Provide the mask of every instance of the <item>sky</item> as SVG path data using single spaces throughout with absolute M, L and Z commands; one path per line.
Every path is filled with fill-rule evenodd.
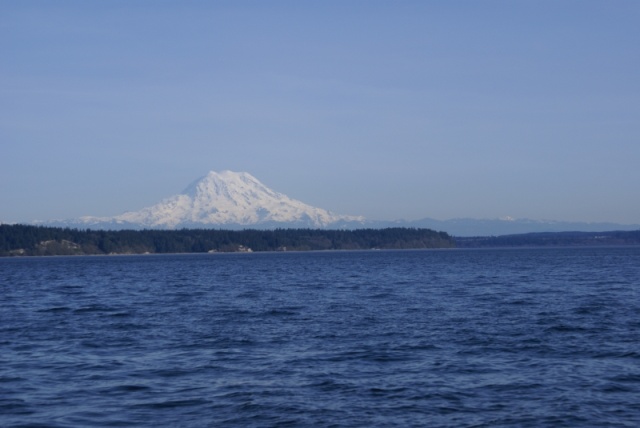
M 11 222 L 72 218 L 85 215 L 112 216 L 149 206 L 182 191 L 189 183 L 212 170 L 246 171 L 279 193 L 340 214 L 361 215 L 373 220 L 476 218 L 519 218 L 640 224 L 640 2 L 635 0 L 333 1 L 39 1 L 0 1 L 0 221 Z

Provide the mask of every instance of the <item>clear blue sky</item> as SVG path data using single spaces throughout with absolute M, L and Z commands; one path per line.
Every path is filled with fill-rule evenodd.
M 497 217 L 640 223 L 640 1 L 539 0 L 505 1 L 37 1 L 0 1 L 0 221 L 28 221 L 92 215 L 107 216 L 145 207 L 178 192 L 209 170 L 247 171 L 272 188 L 300 200 L 342 214 L 363 215 L 371 219 Z

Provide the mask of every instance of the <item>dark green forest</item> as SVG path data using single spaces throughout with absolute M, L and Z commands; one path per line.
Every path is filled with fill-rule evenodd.
M 455 238 L 457 248 L 508 247 L 537 247 L 560 246 L 608 246 L 631 245 L 640 245 L 640 230 L 636 231 L 583 232 L 549 232 L 520 234 L 497 236 L 473 237 Z
M 447 233 L 426 229 L 404 228 L 343 230 L 295 229 L 255 230 L 223 230 L 201 229 L 163 230 L 126 230 L 114 231 L 49 227 L 22 225 L 0 225 L 0 256 L 88 255 L 113 254 L 237 252 L 260 251 L 356 250 L 373 249 L 401 249 L 448 248 L 456 246 L 453 240 Z
M 245 230 L 186 229 L 178 230 L 99 230 L 0 224 L 0 256 L 89 255 L 114 254 L 235 252 L 270 251 L 352 250 L 387 249 L 458 248 L 573 246 L 640 245 L 640 231 L 584 232 L 556 232 L 477 237 L 452 237 L 444 232 L 438 232 L 428 229 L 404 228 L 337 230 L 305 229 Z

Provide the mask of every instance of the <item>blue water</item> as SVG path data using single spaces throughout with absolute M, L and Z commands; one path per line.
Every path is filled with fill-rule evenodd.
M 640 248 L 608 248 L 392 251 L 28 258 L 0 258 L 0 426 L 90 427 L 95 426 L 298 426 L 563 427 L 640 427 Z

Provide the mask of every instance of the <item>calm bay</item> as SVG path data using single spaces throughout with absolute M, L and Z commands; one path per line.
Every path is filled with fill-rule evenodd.
M 582 248 L 432 250 L 118 256 L 2 258 L 0 262 L 0 423 L 4 427 L 150 426 L 398 426 L 467 427 L 523 426 L 640 427 L 640 247 Z

